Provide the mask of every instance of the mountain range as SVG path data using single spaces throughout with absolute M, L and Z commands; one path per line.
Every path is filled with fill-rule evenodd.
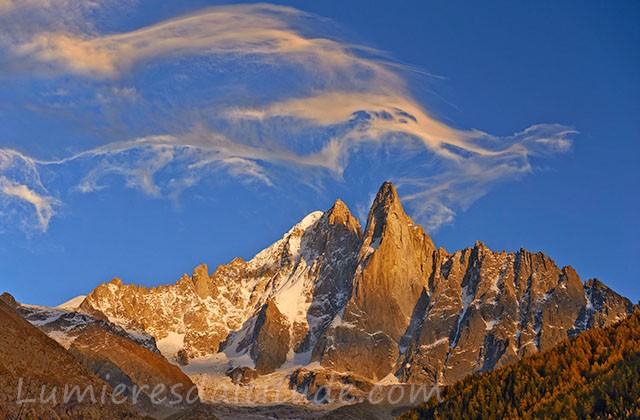
M 573 267 L 559 267 L 544 253 L 493 251 L 480 242 L 469 248 L 453 252 L 435 246 L 429 235 L 406 214 L 393 184 L 384 182 L 372 204 L 364 229 L 340 199 L 327 211 L 308 214 L 281 238 L 248 261 L 237 258 L 211 272 L 202 264 L 173 284 L 149 288 L 114 280 L 100 285 L 87 295 L 55 309 L 14 303 L 14 311 L 54 340 L 84 368 L 106 381 L 106 373 L 131 385 L 142 382 L 183 384 L 185 389 L 195 382 L 202 400 L 211 400 L 220 384 L 244 395 L 256 389 L 282 388 L 304 397 L 295 404 L 305 405 L 316 396 L 318 390 L 335 379 L 353 395 L 362 395 L 376 385 L 421 384 L 429 386 L 449 386 L 472 374 L 492 371 L 553 347 L 588 330 L 612 325 L 632 314 L 636 306 L 594 278 L 583 283 Z M 159 411 L 147 403 L 143 413 L 157 416 L 175 413 L 167 407 Z M 283 403 L 282 394 L 266 397 L 265 403 Z M 230 403 L 230 398 L 222 397 L 220 403 Z

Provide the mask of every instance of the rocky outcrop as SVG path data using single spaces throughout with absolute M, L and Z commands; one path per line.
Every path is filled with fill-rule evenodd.
M 273 300 L 269 300 L 263 307 L 256 318 L 254 329 L 254 333 L 251 337 L 251 353 L 252 358 L 255 362 L 255 369 L 258 374 L 263 374 L 270 373 L 274 371 L 285 363 L 289 351 L 290 337 L 290 325 L 285 316 L 281 314 Z
M 572 267 L 559 267 L 544 253 L 492 251 L 482 243 L 453 253 L 435 247 L 430 237 L 406 215 L 393 184 L 385 183 L 374 200 L 364 231 L 340 199 L 327 212 L 312 212 L 280 239 L 248 261 L 236 259 L 209 274 L 206 266 L 198 266 L 191 277 L 185 275 L 176 284 L 149 289 L 123 284 L 119 279 L 100 286 L 83 301 L 81 310 L 117 324 L 127 330 L 153 335 L 164 355 L 188 363 L 195 358 L 218 354 L 232 373 L 238 367 L 257 375 L 298 367 L 314 366 L 313 370 L 357 376 L 367 382 L 390 381 L 450 384 L 471 373 L 487 371 L 549 348 L 569 337 L 590 328 L 608 325 L 628 315 L 635 306 L 596 280 L 583 284 Z
M 14 297 L 10 294 L 6 292 L 4 292 L 0 297 L 0 301 L 4 302 L 7 305 L 12 308 L 14 308 L 18 305 Z
M 311 370 L 303 368 L 297 368 L 289 376 L 289 387 L 304 395 L 309 400 L 316 404 L 334 403 L 339 400 L 342 404 L 356 401 L 362 398 L 366 398 L 369 392 L 374 388 L 374 384 L 366 379 L 357 375 L 349 373 L 337 373 L 331 370 L 317 369 Z
M 104 385 L 116 389 L 124 386 L 122 397 L 127 399 L 138 413 L 164 417 L 188 406 L 197 405 L 199 401 L 198 390 L 185 373 L 178 367 L 168 362 L 159 352 L 152 337 L 145 335 L 133 335 L 104 319 L 99 319 L 72 310 L 20 304 L 7 294 L 3 300 L 12 301 L 14 312 L 54 340 L 86 368 L 104 381 Z
M 226 374 L 231 380 L 233 384 L 238 385 L 248 385 L 251 381 L 259 376 L 257 372 L 253 369 L 248 367 L 230 367 L 226 372 Z

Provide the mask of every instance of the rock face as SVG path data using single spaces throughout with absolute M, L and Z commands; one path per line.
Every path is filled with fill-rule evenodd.
M 546 350 L 577 331 L 585 329 L 578 323 L 581 310 L 587 306 L 587 297 L 579 278 L 571 267 L 560 269 L 542 253 L 533 254 L 523 250 L 516 253 L 492 252 L 480 242 L 473 247 L 450 255 L 439 252 L 436 259 L 438 267 L 426 289 L 428 303 L 400 367 L 400 376 L 404 381 L 448 384 L 453 383 L 472 372 L 482 372 L 507 364 L 529 354 Z
M 171 413 L 176 409 L 185 407 L 198 402 L 198 392 L 196 387 L 186 375 L 175 365 L 169 363 L 164 357 L 141 346 L 135 342 L 101 328 L 97 325 L 93 324 L 84 331 L 72 344 L 69 351 L 74 357 L 114 388 L 120 384 L 126 385 L 126 394 L 139 412 L 156 415 Z
M 364 230 L 339 199 L 329 211 L 311 213 L 279 240 L 247 262 L 238 258 L 209 274 L 206 266 L 198 266 L 191 277 L 185 276 L 174 284 L 150 289 L 123 284 L 119 279 L 100 286 L 85 298 L 79 309 L 95 317 L 107 319 L 129 331 L 151 335 L 164 355 L 186 363 L 200 357 L 216 355 L 228 361 L 232 378 L 242 374 L 242 380 L 281 369 L 300 367 L 355 375 L 363 381 L 390 381 L 450 384 L 469 374 L 503 366 L 529 354 L 545 350 L 564 339 L 590 328 L 608 325 L 629 315 L 635 306 L 596 280 L 583 284 L 572 267 L 560 268 L 546 255 L 522 250 L 512 253 L 491 251 L 483 244 L 452 253 L 436 248 L 428 235 L 406 215 L 393 185 L 385 182 L 375 199 Z
M 369 215 L 363 240 L 358 252 L 357 267 L 354 277 L 352 295 L 342 316 L 335 319 L 331 329 L 327 334 L 322 362 L 324 366 L 340 371 L 353 371 L 375 380 L 383 378 L 388 375 L 400 354 L 400 343 L 410 325 L 414 309 L 424 292 L 432 267 L 432 254 L 436 248 L 420 226 L 415 226 L 403 210 L 394 187 L 389 183 L 385 183 L 376 197 Z
M 597 279 L 590 279 L 585 284 L 585 291 L 587 299 L 587 305 L 582 311 L 580 320 L 577 324 L 582 330 L 587 329 L 605 327 L 624 318 L 624 314 L 630 313 L 634 310 L 634 306 L 628 299 L 624 298 L 613 291 Z
M 289 351 L 290 335 L 290 329 L 286 317 L 280 313 L 274 301 L 270 300 L 263 306 L 255 320 L 254 330 L 250 340 L 247 344 L 251 349 L 250 353 L 255 363 L 255 371 L 260 374 L 270 373 L 274 371 L 285 363 Z

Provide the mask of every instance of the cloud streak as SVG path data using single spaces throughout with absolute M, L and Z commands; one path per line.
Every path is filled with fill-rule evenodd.
M 225 56 L 232 57 L 236 55 L 253 56 L 259 60 L 270 60 L 275 64 L 278 57 L 284 57 L 297 65 L 316 69 L 322 78 L 339 75 L 340 71 L 351 72 L 354 66 L 360 65 L 365 70 L 371 70 L 378 76 L 384 75 L 392 79 L 397 79 L 396 75 L 374 60 L 363 59 L 353 54 L 351 50 L 366 50 L 361 46 L 345 44 L 326 38 L 306 37 L 292 29 L 293 22 L 310 16 L 296 9 L 265 4 L 254 5 L 220 6 L 129 32 L 103 36 L 81 33 L 41 31 L 28 38 L 20 39 L 11 46 L 15 54 L 53 67 L 62 72 L 71 72 L 91 77 L 118 77 L 136 65 L 160 57 L 164 58 L 193 55 Z
M 54 216 L 56 208 L 60 205 L 60 201 L 48 193 L 40 179 L 40 174 L 36 163 L 31 159 L 15 151 L 0 149 L 0 204 L 4 218 L 11 216 L 11 221 L 16 221 L 27 231 L 38 231 L 45 232 L 48 228 L 50 220 Z M 30 219 L 29 212 L 33 212 L 35 216 L 35 224 Z
M 7 200 L 13 198 L 31 205 L 35 211 L 39 229 L 43 231 L 47 230 L 49 222 L 54 213 L 53 207 L 58 204 L 57 200 L 47 196 L 39 194 L 27 186 L 8 179 L 5 177 L 0 177 L 0 191 Z
M 95 90 L 103 114 L 124 125 L 122 93 L 129 92 L 141 135 L 135 140 L 114 141 L 88 132 L 100 146 L 85 149 L 80 145 L 72 145 L 80 151 L 61 158 L 37 159 L 22 156 L 20 161 L 31 176 L 21 180 L 15 166 L 0 167 L 0 192 L 6 199 L 32 205 L 40 230 L 45 230 L 59 203 L 51 197 L 36 175 L 43 168 L 55 172 L 71 166 L 76 179 L 70 189 L 84 193 L 99 191 L 118 178 L 127 186 L 154 197 L 174 197 L 211 176 L 220 174 L 246 184 L 257 183 L 272 187 L 293 182 L 318 190 L 328 183 L 342 183 L 346 173 L 364 178 L 372 175 L 352 165 L 355 160 L 380 161 L 379 154 L 392 149 L 383 162 L 385 175 L 398 182 L 415 215 L 430 229 L 437 229 L 500 183 L 526 175 L 533 170 L 532 158 L 546 158 L 569 150 L 574 130 L 558 124 L 537 124 L 511 136 L 501 137 L 475 130 L 465 130 L 446 124 L 433 116 L 413 95 L 410 80 L 416 72 L 374 49 L 340 40 L 325 21 L 296 9 L 265 4 L 214 7 L 141 28 L 103 34 L 87 18 L 78 2 L 67 0 L 60 4 L 74 11 L 62 25 L 52 22 L 27 30 L 8 26 L 0 41 L 12 61 L 27 63 L 32 77 L 55 88 L 73 88 L 75 84 Z M 13 2 L 0 2 L 0 15 L 21 14 Z M 91 106 L 70 105 L 67 113 L 81 119 Z M 0 79 L 15 77 L 15 70 L 9 65 Z

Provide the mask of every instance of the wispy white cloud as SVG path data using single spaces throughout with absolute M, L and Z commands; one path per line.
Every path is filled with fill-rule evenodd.
M 434 230 L 453 221 L 456 215 L 456 209 L 466 209 L 477 200 L 485 195 L 498 185 L 507 181 L 513 181 L 533 172 L 534 168 L 531 158 L 547 158 L 558 153 L 568 152 L 571 147 L 571 137 L 578 132 L 562 125 L 540 124 L 508 137 L 500 138 L 482 134 L 480 138 L 502 145 L 503 149 L 496 153 L 488 155 L 477 154 L 469 155 L 462 159 L 444 162 L 440 171 L 435 171 L 428 175 L 417 176 L 413 174 L 402 176 L 398 179 L 399 187 L 406 192 L 404 198 L 415 211 L 417 217 L 424 221 L 428 230 Z
M 10 222 L 19 223 L 25 229 L 30 231 L 34 230 L 43 232 L 47 230 L 51 219 L 55 213 L 55 208 L 60 205 L 60 201 L 49 194 L 42 184 L 36 162 L 31 159 L 15 151 L 0 149 L 0 203 L 3 209 L 2 214 L 4 219 L 16 213 L 16 217 L 12 217 Z M 34 214 L 33 223 L 29 214 Z M 8 174 L 13 178 L 7 178 Z
M 7 199 L 16 199 L 32 206 L 36 213 L 39 229 L 45 232 L 48 228 L 49 222 L 54 214 L 54 207 L 58 204 L 57 200 L 51 197 L 39 194 L 25 185 L 16 183 L 15 181 L 10 180 L 2 176 L 0 178 L 0 193 Z
M 316 189 L 325 182 L 340 182 L 355 158 L 374 159 L 379 151 L 392 146 L 388 176 L 396 180 L 415 213 L 431 230 L 452 221 L 459 209 L 463 209 L 503 181 L 515 179 L 532 171 L 532 157 L 547 157 L 570 150 L 572 130 L 561 125 L 539 124 L 506 138 L 479 131 L 459 129 L 434 117 L 414 96 L 407 75 L 417 70 L 397 63 L 379 51 L 340 40 L 318 18 L 293 8 L 263 4 L 214 7 L 131 31 L 102 34 L 86 19 L 87 11 L 105 6 L 99 0 L 88 6 L 73 0 L 60 0 L 60 10 L 73 10 L 61 24 L 53 21 L 31 27 L 10 25 L 0 36 L 0 42 L 12 60 L 26 62 L 31 75 L 54 84 L 61 80 L 79 81 L 95 89 L 102 115 L 125 119 L 119 112 L 123 97 L 135 104 L 140 127 L 154 127 L 136 140 L 114 142 L 106 138 L 102 145 L 57 159 L 36 160 L 23 156 L 35 171 L 73 165 L 77 174 L 74 190 L 87 193 L 107 187 L 114 178 L 123 179 L 125 185 L 155 197 L 174 197 L 212 174 L 223 173 L 241 182 L 276 186 L 283 176 Z M 38 181 L 22 183 L 0 167 L 10 196 L 32 204 L 44 230 L 57 205 Z M 171 73 L 163 88 L 167 95 L 163 97 L 136 77 L 136 69 L 161 67 L 165 63 L 181 63 L 178 74 Z M 211 76 L 227 72 L 235 76 L 222 89 L 214 90 L 205 84 L 178 84 L 199 75 Z M 21 14 L 20 8 L 55 0 L 27 0 L 18 7 L 16 2 L 0 0 L 0 15 Z M 257 65 L 264 78 L 257 83 L 241 69 Z M 182 58 L 202 57 L 208 65 L 198 66 Z M 83 110 L 77 106 L 73 116 L 82 115 Z M 16 71 L 8 66 L 6 76 Z
M 35 8 L 49 8 L 56 4 L 59 5 L 63 5 L 63 7 L 68 7 L 70 1 L 60 0 L 0 0 L 0 14 L 9 14 L 23 11 Z
M 239 157 L 230 157 L 222 160 L 220 163 L 222 168 L 227 168 L 230 174 L 240 179 L 244 179 L 250 182 L 260 182 L 268 186 L 272 186 L 273 185 L 266 171 L 255 162 L 250 160 Z
M 98 77 L 117 77 L 137 64 L 161 57 L 200 55 L 233 56 L 239 54 L 276 64 L 278 55 L 298 65 L 316 69 L 322 78 L 339 76 L 340 70 L 353 72 L 353 66 L 361 66 L 363 71 L 370 70 L 393 79 L 398 77 L 375 60 L 362 59 L 351 51 L 365 48 L 354 45 L 345 44 L 323 37 L 306 37 L 292 28 L 294 21 L 310 16 L 296 9 L 265 4 L 251 5 L 220 6 L 129 32 L 103 36 L 69 31 L 43 31 L 35 33 L 30 38 L 24 36 L 13 40 L 11 47 L 15 54 L 52 66 L 60 71 Z

